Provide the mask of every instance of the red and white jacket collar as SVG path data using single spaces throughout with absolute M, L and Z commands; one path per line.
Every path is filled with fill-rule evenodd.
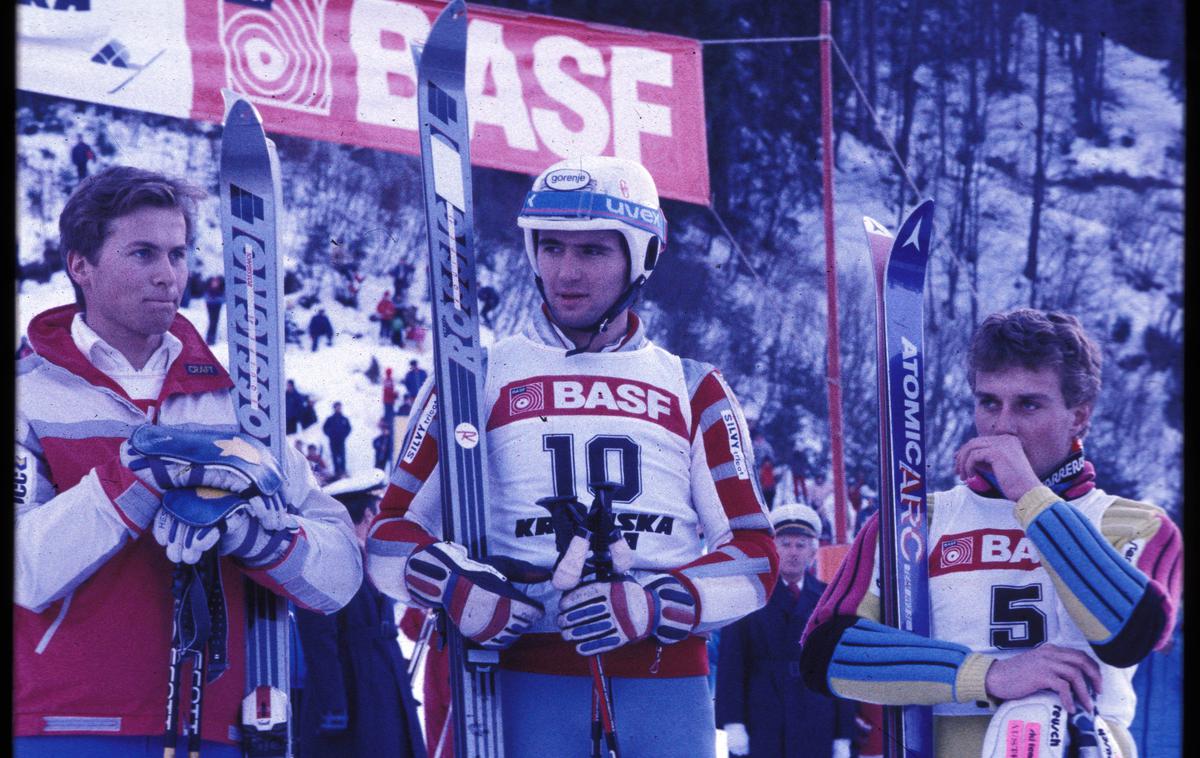
M 31 321 L 28 331 L 30 343 L 40 357 L 94 385 L 106 388 L 129 400 L 129 395 L 119 384 L 92 363 L 81 351 L 72 334 L 71 324 L 79 310 L 74 303 L 43 311 Z M 226 390 L 234 387 L 231 379 L 195 329 L 184 316 L 177 314 L 168 332 L 181 343 L 179 353 L 171 362 L 157 399 L 161 401 L 173 395 Z

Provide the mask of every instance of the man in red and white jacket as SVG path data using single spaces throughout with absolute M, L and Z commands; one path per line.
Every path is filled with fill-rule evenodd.
M 408 429 L 368 541 L 367 572 L 380 590 L 405 602 L 443 608 L 464 635 L 486 646 L 502 649 L 499 678 L 505 747 L 508 755 L 581 755 L 588 750 L 592 687 L 587 656 L 604 654 L 622 753 L 697 758 L 714 754 L 716 739 L 704 635 L 765 605 L 780 570 L 745 420 L 733 393 L 714 366 L 676 356 L 651 342 L 629 304 L 660 258 L 667 232 L 653 180 L 642 166 L 624 159 L 593 157 L 556 163 L 538 177 L 517 222 L 526 229 L 526 250 L 545 303 L 522 333 L 499 341 L 489 349 L 482 411 L 487 423 L 490 487 L 487 537 L 490 554 L 524 562 L 526 573 L 505 575 L 467 557 L 462 546 L 443 540 L 438 466 L 440 452 L 433 425 L 438 408 L 431 382 L 416 397 Z M 551 516 L 537 501 L 554 495 L 591 503 L 596 483 L 613 481 L 612 506 L 617 528 L 632 551 L 632 568 L 611 581 L 587 581 L 562 591 L 546 580 L 559 558 Z M 624 217 L 612 216 L 604 207 L 628 210 Z
M 198 434 L 240 445 L 229 377 L 191 324 L 176 312 L 187 277 L 187 252 L 193 243 L 195 189 L 158 173 L 112 166 L 82 182 L 60 216 L 61 241 L 78 302 L 41 312 L 30 324 L 29 337 L 35 352 L 17 363 L 14 626 L 14 744 L 17 755 L 161 755 L 172 630 L 172 560 L 196 561 L 196 535 L 160 507 L 164 483 L 143 466 L 154 456 L 140 455 L 129 443 L 134 431 L 152 424 L 185 438 Z M 226 613 L 228 669 L 206 686 L 201 730 L 205 756 L 236 756 L 245 671 L 244 575 L 303 607 L 330 614 L 348 602 L 361 582 L 361 560 L 350 521 L 341 505 L 319 491 L 303 458 L 290 449 L 286 461 L 269 463 L 282 473 L 281 510 L 272 518 L 248 504 L 227 514 L 214 535 Z M 199 465 L 187 467 L 207 484 L 214 483 Z

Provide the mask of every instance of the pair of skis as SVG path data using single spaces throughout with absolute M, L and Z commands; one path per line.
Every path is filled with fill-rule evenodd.
M 481 411 L 484 377 L 484 356 L 480 339 L 467 102 L 464 88 L 467 38 L 466 3 L 454 0 L 439 15 L 424 47 L 414 51 L 417 69 L 419 138 L 427 225 L 432 313 L 440 479 L 443 501 L 443 538 L 464 545 L 472 559 L 484 561 L 488 556 L 486 510 L 488 484 L 486 436 Z M 451 623 L 442 624 L 448 642 L 454 751 L 457 758 L 500 758 L 504 753 L 499 684 L 495 676 L 500 654 L 471 645 Z M 599 730 L 604 734 L 610 755 L 617 755 L 608 684 L 597 657 L 589 661 L 594 681 L 594 750 L 599 750 Z
M 486 439 L 481 411 L 484 375 L 484 356 L 480 339 L 467 102 L 464 90 L 467 35 L 466 3 L 454 0 L 441 11 L 423 48 L 414 50 L 418 79 L 418 113 L 420 150 L 427 224 L 439 451 L 439 467 L 443 504 L 443 538 L 463 545 L 473 560 L 484 560 L 488 555 L 485 506 L 487 502 Z M 452 701 L 449 717 L 453 723 L 454 752 L 457 758 L 499 758 L 504 750 L 496 672 L 500 653 L 472 646 L 450 622 L 442 625 L 448 643 Z
M 442 11 L 418 60 L 421 149 L 431 253 L 435 364 L 441 440 L 455 442 L 441 445 L 446 537 L 464 544 L 473 558 L 487 557 L 484 505 L 486 501 L 485 444 L 479 410 L 484 362 L 479 338 L 466 101 L 464 91 L 467 8 L 462 0 L 454 0 Z M 240 430 L 261 440 L 281 461 L 284 456 L 282 279 L 277 252 L 281 206 L 278 164 L 273 143 L 266 139 L 259 116 L 249 101 L 238 99 L 228 107 L 223 137 L 220 186 L 229 333 L 230 371 L 236 386 L 236 403 Z M 249 756 L 287 756 L 291 755 L 288 603 L 247 579 L 247 679 L 242 716 L 245 753 Z M 494 671 L 499 654 L 468 646 L 456 630 L 448 629 L 451 657 L 455 751 L 457 756 L 502 756 L 503 744 Z
M 932 235 L 933 201 L 924 201 L 906 218 L 895 237 L 878 221 L 864 218 L 876 285 L 877 378 L 879 393 L 880 504 L 880 559 L 881 599 L 883 623 L 927 637 L 930 633 L 926 490 L 923 313 L 926 270 Z M 929 758 L 933 757 L 932 710 L 926 706 L 884 706 L 884 755 L 888 758 Z
M 284 440 L 282 283 L 277 252 L 280 193 L 279 172 L 273 144 L 265 137 L 259 116 L 248 101 L 235 97 L 226 113 L 220 168 L 220 202 L 224 251 L 230 376 L 235 384 L 234 399 L 240 431 L 262 441 L 281 462 L 286 449 Z M 242 710 L 244 754 L 256 758 L 288 758 L 291 754 L 289 706 L 290 649 L 288 601 L 246 578 L 246 680 Z M 181 666 L 186 658 L 192 661 L 187 749 L 191 757 L 199 756 L 203 685 L 224 670 L 224 620 L 223 609 L 217 557 L 210 551 L 195 568 L 177 565 L 173 583 L 174 606 L 164 756 L 174 756 L 178 729 Z
M 265 136 L 260 117 L 249 102 L 226 91 L 229 100 L 222 139 L 219 187 L 227 312 L 229 372 L 234 384 L 234 402 L 240 431 L 261 441 L 280 462 L 285 456 L 283 289 L 277 249 L 281 206 L 280 176 L 274 146 Z M 173 581 L 174 611 L 163 756 L 174 757 L 178 732 L 181 667 L 186 658 L 192 662 L 189 716 L 186 726 L 189 756 L 199 756 L 203 685 L 225 670 L 224 598 L 220 588 L 220 571 L 216 553 L 209 551 L 195 568 L 177 565 Z M 248 579 L 244 579 L 246 602 L 246 677 L 242 707 L 243 754 L 255 758 L 289 758 L 291 754 L 290 705 L 290 638 L 288 601 Z

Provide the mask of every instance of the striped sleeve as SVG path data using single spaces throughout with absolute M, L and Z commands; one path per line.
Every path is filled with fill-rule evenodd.
M 866 521 L 810 618 L 801 639 L 801 665 L 807 686 L 818 692 L 878 704 L 921 704 L 986 701 L 985 676 L 993 658 L 971 652 L 964 646 L 925 637 L 882 625 L 876 565 L 880 525 L 877 513 Z
M 819 681 L 806 680 L 817 691 L 850 699 L 887 705 L 929 705 L 951 702 L 986 701 L 984 679 L 992 658 L 972 652 L 964 645 L 928 638 L 865 619 L 839 617 L 832 624 L 828 623 L 808 637 L 810 645 L 824 634 L 836 629 L 838 640 L 828 661 L 826 677 Z
M 1035 488 L 1021 498 L 1016 507 L 1016 514 L 1042 558 L 1043 566 L 1051 578 L 1066 609 L 1101 660 L 1118 668 L 1136 664 L 1170 637 L 1180 594 L 1181 539 L 1177 528 L 1159 507 L 1119 498 L 1104 514 L 1099 528 L 1046 487 Z
M 282 463 L 285 467 L 285 499 L 295 507 L 299 529 L 286 537 L 288 543 L 278 556 L 261 566 L 253 561 L 240 561 L 248 577 L 278 594 L 287 597 L 302 608 L 326 614 L 339 610 L 351 600 L 361 584 L 363 571 L 361 554 L 348 513 L 340 503 L 320 489 L 304 456 L 294 449 L 287 448 Z M 269 540 L 265 552 L 271 552 Z
M 692 499 L 711 550 L 696 560 L 671 572 L 689 589 L 698 602 L 699 612 L 695 631 L 702 632 L 723 626 L 765 605 L 778 577 L 778 559 L 763 497 L 754 473 L 754 459 L 746 424 L 735 396 L 716 370 L 706 364 L 684 360 L 691 407 L 692 468 L 691 473 Z
M 423 386 L 413 404 L 413 410 L 378 513 L 370 526 L 366 548 L 366 571 L 376 587 L 389 596 L 409 603 L 411 599 L 403 580 L 404 569 L 409 556 L 417 549 L 436 541 L 436 536 L 441 534 L 441 496 L 440 481 L 437 474 L 438 450 L 435 424 L 437 419 L 437 395 L 431 377 Z

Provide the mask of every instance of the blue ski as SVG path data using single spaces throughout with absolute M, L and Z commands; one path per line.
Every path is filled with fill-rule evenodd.
M 444 538 L 462 544 L 476 561 L 488 556 L 486 520 L 487 487 L 486 442 L 480 407 L 483 391 L 483 351 L 480 343 L 467 105 L 464 89 L 467 34 L 466 3 L 453 0 L 439 15 L 423 48 L 417 52 L 419 133 L 429 249 L 440 479 L 443 498 Z M 457 758 L 495 758 L 504 754 L 496 670 L 499 653 L 471 646 L 449 623 L 443 625 L 449 644 L 454 748 Z
M 266 138 L 259 114 L 248 101 L 226 90 L 227 109 L 222 139 L 220 192 L 228 330 L 229 372 L 235 384 L 235 403 L 241 431 L 258 439 L 282 462 L 285 452 L 282 276 L 278 264 L 279 214 L 282 210 L 278 163 L 273 143 Z M 246 680 L 242 707 L 243 749 L 246 756 L 287 758 L 291 754 L 289 605 L 286 599 L 247 579 Z
M 926 637 L 930 634 L 928 567 L 925 438 L 923 313 L 926 270 L 932 235 L 933 202 L 927 199 L 906 218 L 895 238 L 880 222 L 864 217 L 876 284 L 876 316 L 880 436 L 880 570 L 883 622 Z M 932 710 L 927 706 L 884 707 L 884 755 L 888 758 L 933 758 Z

